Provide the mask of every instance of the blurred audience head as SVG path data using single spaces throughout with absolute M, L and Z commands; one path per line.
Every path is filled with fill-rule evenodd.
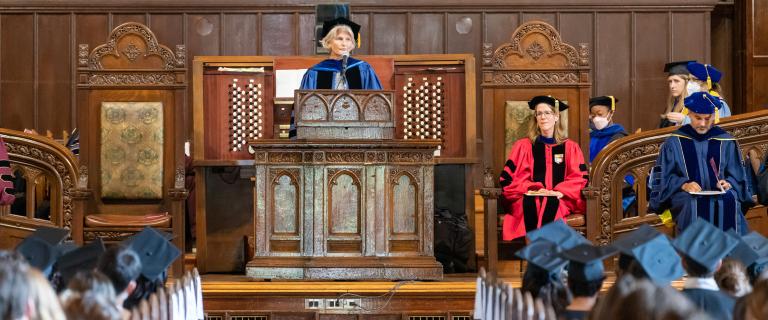
M 734 297 L 740 297 L 749 293 L 752 289 L 747 274 L 746 269 L 742 263 L 734 259 L 724 259 L 721 268 L 715 273 L 715 280 L 722 291 Z

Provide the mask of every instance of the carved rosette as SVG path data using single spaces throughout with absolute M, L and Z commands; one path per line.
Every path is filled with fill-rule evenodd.
M 532 21 L 519 26 L 513 33 L 510 42 L 502 45 L 498 48 L 491 59 L 491 66 L 498 68 L 506 68 L 505 60 L 508 55 L 512 54 L 516 54 L 520 56 L 530 56 L 535 60 L 545 54 L 561 54 L 565 56 L 567 60 L 567 67 L 575 67 L 579 66 L 579 55 L 574 47 L 562 42 L 560 35 L 554 27 L 542 21 Z M 534 44 L 526 48 L 521 47 L 521 41 L 532 33 L 537 33 L 545 36 L 549 41 L 553 52 L 546 52 L 543 45 L 534 42 Z
M 326 152 L 326 161 L 330 163 L 359 163 L 364 162 L 364 152 Z
M 513 84 L 574 84 L 578 83 L 578 75 L 574 72 L 525 72 L 516 71 L 512 72 L 495 73 L 493 80 L 494 83 Z
M 95 70 L 102 70 L 101 59 L 106 55 L 113 55 L 121 58 L 121 54 L 117 49 L 117 44 L 120 39 L 126 35 L 131 34 L 138 35 L 146 42 L 147 48 L 145 56 L 152 55 L 158 55 L 163 59 L 164 63 L 163 69 L 170 70 L 185 64 L 185 56 L 181 59 L 177 59 L 176 55 L 166 46 L 158 44 L 157 39 L 153 32 L 146 26 L 142 24 L 134 22 L 129 22 L 119 26 L 112 31 L 106 43 L 95 48 L 90 54 L 88 58 L 88 67 Z M 177 45 L 177 52 L 185 53 L 184 49 L 180 50 Z
M 268 155 L 269 162 L 274 163 L 300 163 L 302 160 L 302 154 L 299 152 L 270 152 Z
M 173 85 L 176 80 L 174 73 L 110 73 L 108 74 L 91 74 L 88 79 L 88 84 L 91 85 L 168 85 Z
M 267 152 L 254 152 L 254 158 L 255 162 L 260 163 L 262 163 L 266 162 L 267 156 Z
M 75 187 L 75 179 L 74 172 L 67 171 L 67 167 L 60 157 L 47 150 L 34 146 L 21 145 L 11 142 L 6 142 L 7 152 L 33 158 L 41 161 L 51 166 L 62 179 L 63 187 L 62 193 L 63 211 L 63 227 L 71 229 L 73 209 L 72 202 L 72 192 Z
M 383 152 L 367 152 L 366 155 L 366 162 L 372 163 L 377 162 L 385 162 L 386 158 L 385 153 Z

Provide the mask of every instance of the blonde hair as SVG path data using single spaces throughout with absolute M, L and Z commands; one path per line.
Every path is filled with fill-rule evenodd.
M 676 99 L 670 92 L 668 96 L 667 103 L 667 107 L 665 113 L 672 112 L 681 112 L 684 107 L 684 98 L 688 95 L 687 88 L 687 84 L 691 79 L 690 75 L 682 74 L 677 74 L 675 75 L 671 75 L 667 78 L 674 76 L 678 76 L 683 79 L 684 82 L 682 91 L 680 96 Z
M 545 103 L 554 114 L 554 117 L 558 119 L 555 125 L 554 130 L 554 134 L 553 136 L 558 144 L 561 143 L 567 139 L 563 122 L 560 116 L 559 110 L 548 104 Z M 541 131 L 538 125 L 538 118 L 536 115 L 535 107 L 534 106 L 533 114 L 528 124 L 528 130 L 527 135 L 531 142 L 535 143 L 536 138 L 541 135 Z
M 724 259 L 722 265 L 715 274 L 714 277 L 721 290 L 735 297 L 740 297 L 749 293 L 752 289 L 746 271 L 746 269 L 742 263 L 733 259 Z
M 341 32 L 345 32 L 349 34 L 352 39 L 353 43 L 355 42 L 353 30 L 348 26 L 343 24 L 335 25 L 322 40 L 322 44 L 325 49 L 330 49 L 331 45 L 331 41 Z M 354 49 L 354 45 L 352 49 Z
M 35 317 L 32 319 L 43 320 L 67 320 L 61 306 L 58 298 L 47 280 L 41 272 L 33 268 L 30 268 L 27 273 L 30 283 L 30 297 L 34 304 L 35 312 Z

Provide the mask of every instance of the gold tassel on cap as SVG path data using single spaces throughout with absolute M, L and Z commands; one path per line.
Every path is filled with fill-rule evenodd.
M 708 71 L 708 64 L 705 64 L 705 71 L 707 75 L 707 79 L 706 79 L 708 90 L 708 91 L 712 91 L 712 81 Z
M 614 96 L 608 96 L 611 100 L 611 111 L 615 111 L 615 100 Z

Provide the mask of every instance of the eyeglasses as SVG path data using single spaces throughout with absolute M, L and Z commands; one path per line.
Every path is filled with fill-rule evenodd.
M 548 111 L 544 111 L 542 112 L 536 112 L 535 115 L 537 117 L 543 117 L 548 118 L 554 116 L 554 112 Z

